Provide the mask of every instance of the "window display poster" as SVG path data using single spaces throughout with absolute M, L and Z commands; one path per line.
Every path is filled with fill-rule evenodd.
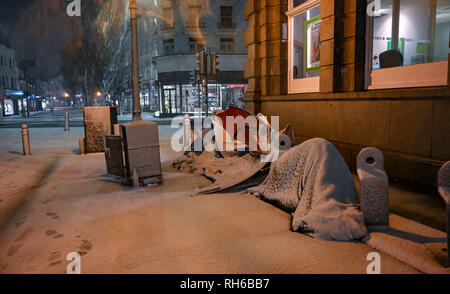
M 306 22 L 305 27 L 305 35 L 307 39 L 306 42 L 307 46 L 305 62 L 306 62 L 305 68 L 307 73 L 308 72 L 320 70 L 320 24 L 321 22 L 320 17 L 316 17 Z
M 5 99 L 4 102 L 5 110 L 5 114 L 8 115 L 14 115 L 14 111 L 13 102 L 11 99 Z

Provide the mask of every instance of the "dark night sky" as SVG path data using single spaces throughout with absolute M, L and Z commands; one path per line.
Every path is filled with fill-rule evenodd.
M 79 21 L 79 17 L 69 17 L 66 13 L 66 4 L 65 0 L 1 0 L 9 3 L 9 13 L 7 11 L 9 27 L 11 47 L 16 50 L 16 54 L 19 59 L 37 59 L 37 63 L 46 66 L 51 76 L 58 75 L 60 64 L 60 51 L 65 45 L 75 34 L 80 32 Z

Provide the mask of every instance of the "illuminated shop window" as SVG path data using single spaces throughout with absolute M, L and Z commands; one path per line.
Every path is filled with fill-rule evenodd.
M 416 86 L 435 86 L 447 84 L 447 76 L 449 44 L 450 10 L 450 0 L 380 0 L 380 6 L 376 8 L 369 24 L 370 34 L 371 58 L 368 62 L 372 70 L 370 88 L 394 88 Z M 403 73 L 407 73 L 408 79 L 406 81 Z
M 318 92 L 320 80 L 320 27 L 321 23 L 320 14 L 320 1 L 313 0 L 307 1 L 302 1 L 290 0 L 290 8 L 287 13 L 289 20 L 289 80 L 288 85 L 289 93 L 295 93 Z

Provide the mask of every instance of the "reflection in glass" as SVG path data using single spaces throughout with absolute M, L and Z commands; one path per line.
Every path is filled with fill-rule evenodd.
M 298 79 L 319 76 L 320 64 L 320 6 L 317 6 L 293 18 L 293 42 L 292 47 L 292 75 L 293 79 Z
M 398 66 L 419 64 L 423 63 L 443 61 L 447 60 L 449 51 L 448 45 L 450 21 L 450 0 L 381 0 L 381 7 L 374 19 L 373 41 L 372 64 L 373 69 L 387 68 Z
M 294 8 L 308 1 L 309 0 L 294 0 L 293 2 L 293 6 Z

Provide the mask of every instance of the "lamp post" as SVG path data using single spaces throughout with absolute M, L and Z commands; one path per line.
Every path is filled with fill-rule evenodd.
M 138 121 L 142 120 L 141 114 L 140 99 L 139 73 L 138 45 L 137 26 L 137 9 L 136 0 L 130 0 L 130 5 L 129 7 L 130 11 L 130 15 L 132 34 L 132 85 L 133 107 L 133 121 Z

